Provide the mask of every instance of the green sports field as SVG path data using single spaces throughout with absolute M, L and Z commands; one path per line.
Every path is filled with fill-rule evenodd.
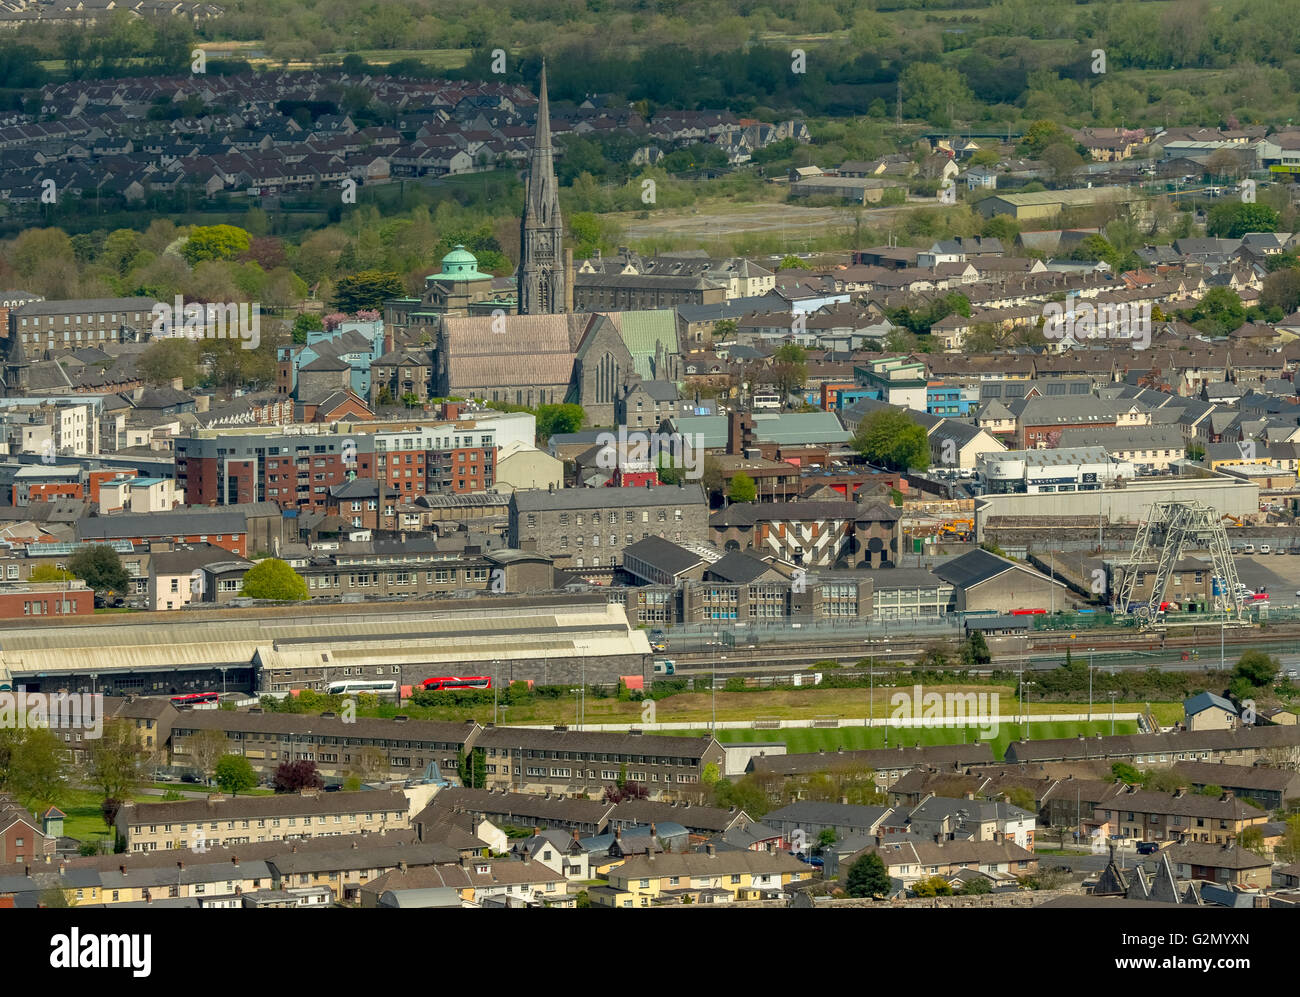
M 980 728 L 937 728 L 887 729 L 883 727 L 844 727 L 840 728 L 786 728 L 778 730 L 726 729 L 717 732 L 718 740 L 727 743 L 783 742 L 790 753 L 809 753 L 821 750 L 833 751 L 841 747 L 847 750 L 923 745 L 969 743 L 980 739 Z M 1111 724 L 1108 719 L 1091 722 L 1065 722 L 1031 723 L 1026 736 L 1035 740 L 1111 734 Z M 996 758 L 1002 758 L 1008 743 L 1022 735 L 1023 725 L 1003 723 L 989 743 Z M 1114 728 L 1116 735 L 1137 733 L 1137 721 L 1116 721 Z M 673 730 L 658 732 L 679 736 L 687 732 Z M 688 732 L 699 736 L 707 734 L 707 730 Z

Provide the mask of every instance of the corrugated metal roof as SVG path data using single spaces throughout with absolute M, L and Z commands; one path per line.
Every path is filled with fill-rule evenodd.
M 167 623 L 29 628 L 0 631 L 0 665 L 14 672 L 104 671 L 247 666 L 259 651 L 287 663 L 279 667 L 303 667 L 303 655 L 310 653 L 316 666 L 322 651 L 337 659 L 364 656 L 367 662 L 423 660 L 489 660 L 505 656 L 576 657 L 582 643 L 591 655 L 650 654 L 645 633 L 630 628 L 621 605 L 602 604 L 536 609 L 514 606 L 506 617 L 488 607 L 448 612 L 441 616 L 405 613 L 313 617 L 209 620 L 187 614 Z

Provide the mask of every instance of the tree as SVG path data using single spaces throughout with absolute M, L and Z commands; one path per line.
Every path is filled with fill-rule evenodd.
M 281 601 L 300 601 L 309 598 L 309 591 L 306 581 L 287 563 L 274 557 L 259 562 L 245 574 L 240 594 L 251 598 Z
M 139 357 L 136 363 L 136 369 L 142 380 L 151 385 L 166 385 L 180 377 L 184 386 L 192 386 L 196 379 L 199 348 L 197 342 L 187 339 L 170 337 L 157 340 L 149 345 Z
M 322 788 L 324 784 L 314 761 L 303 759 L 292 761 L 286 759 L 277 766 L 273 778 L 274 789 L 276 793 L 293 793 L 304 789 Z
M 90 742 L 85 780 L 102 793 L 106 806 L 110 801 L 117 805 L 130 797 L 144 779 L 146 759 L 136 735 L 134 725 L 129 721 L 115 719 L 105 722 L 101 737 Z M 113 808 L 113 820 L 106 820 L 111 827 L 117 811 Z
M 1007 790 L 1007 797 L 1011 804 L 1034 814 L 1037 810 L 1033 791 L 1026 787 L 1013 787 Z
M 649 795 L 647 788 L 642 784 L 634 782 L 625 782 L 621 785 L 608 785 L 605 789 L 603 796 L 603 802 L 616 804 L 628 800 L 647 799 Z
M 962 351 L 967 354 L 990 353 L 995 352 L 1001 344 L 1002 336 L 998 326 L 993 323 L 975 323 L 968 331 L 961 343 Z
M 308 333 L 312 331 L 324 331 L 324 323 L 319 315 L 305 312 L 295 318 L 292 328 L 292 339 L 295 344 L 306 344 L 308 337 Z
M 41 564 L 32 569 L 29 580 L 33 582 L 53 582 L 70 580 L 76 577 L 72 572 L 52 564 Z
M 350 770 L 351 774 L 355 776 L 363 783 L 375 781 L 385 778 L 389 773 L 389 765 L 387 756 L 382 749 L 376 746 L 364 746 L 354 759 Z M 471 782 L 465 782 L 466 787 L 471 786 Z
M 986 640 L 982 632 L 978 630 L 972 630 L 965 643 L 971 666 L 988 665 L 991 661 L 991 653 Z
M 236 226 L 222 224 L 211 226 L 199 226 L 192 229 L 189 237 L 181 249 L 181 254 L 189 265 L 194 266 L 201 262 L 215 260 L 232 260 L 249 250 L 252 238 L 249 232 Z
M 566 403 L 568 404 L 548 404 L 540 406 L 536 413 L 536 430 L 539 441 L 545 443 L 553 435 L 578 432 L 587 421 L 585 410 L 578 404 Z
M 1185 314 L 1189 321 L 1196 325 L 1198 329 L 1213 335 L 1223 335 L 1239 327 L 1245 321 L 1246 311 L 1238 294 L 1229 288 L 1218 286 L 1208 290 L 1195 307 Z
M 797 256 L 788 253 L 780 262 L 778 266 L 778 270 L 786 270 L 791 269 L 806 270 L 810 269 L 809 265 Z
M 81 549 L 68 560 L 68 568 L 72 573 L 86 582 L 98 594 L 112 594 L 125 592 L 129 584 L 129 576 L 122 564 L 119 555 L 112 547 L 105 545 L 95 545 Z
M 719 781 L 721 774 L 717 763 L 710 762 L 705 765 L 701 773 L 700 781 L 707 786 L 711 787 Z
M 891 891 L 890 877 L 882 860 L 878 854 L 871 852 L 861 857 L 850 867 L 847 878 L 847 891 L 849 896 L 854 898 L 883 897 Z
M 1039 158 L 1049 145 L 1061 142 L 1069 141 L 1069 135 L 1057 122 L 1046 119 L 1040 119 L 1030 124 L 1025 130 L 1020 149 L 1023 153 L 1031 158 Z
M 67 750 L 65 744 L 47 728 L 27 728 L 12 749 L 3 777 L 4 788 L 15 796 L 27 808 L 39 814 L 62 798 L 68 786 L 67 763 Z
M 911 890 L 916 897 L 923 898 L 942 896 L 951 896 L 953 891 L 950 885 L 943 877 L 936 875 L 913 883 Z
M 714 457 L 706 455 L 703 461 L 701 483 L 707 494 L 716 495 L 722 492 L 725 480 L 720 462 Z
M 196 732 L 191 739 L 191 757 L 196 767 L 206 783 L 210 781 L 220 760 L 228 753 L 229 745 L 225 732 L 216 729 L 206 728 Z
M 802 388 L 807 378 L 807 353 L 802 347 L 794 343 L 786 343 L 776 350 L 771 361 L 772 375 L 782 392 L 783 398 Z
M 989 879 L 983 875 L 964 882 L 958 890 L 957 895 L 963 896 L 988 894 L 992 892 L 992 885 Z
M 728 497 L 731 503 L 747 503 L 754 502 L 757 497 L 757 490 L 754 480 L 743 471 L 739 471 L 732 477 Z
M 954 116 L 965 117 L 964 113 L 973 98 L 965 77 L 958 71 L 932 62 L 911 62 L 900 78 L 906 114 L 910 117 L 920 118 L 942 127 L 949 126 Z
M 1264 308 L 1278 308 L 1285 314 L 1289 314 L 1300 307 L 1300 270 L 1289 268 L 1275 271 L 1265 278 L 1260 295 L 1260 305 Z
M 1235 201 L 1230 200 L 1219 204 L 1210 210 L 1206 226 L 1207 236 L 1232 239 L 1239 238 L 1250 232 L 1276 232 L 1279 219 L 1276 210 L 1264 204 Z
M 1139 785 L 1142 781 L 1142 777 L 1140 772 L 1130 764 L 1117 762 L 1112 765 L 1111 772 L 1113 777 L 1129 785 Z
M 1245 652 L 1239 659 L 1232 673 L 1234 679 L 1238 678 L 1243 679 L 1255 688 L 1271 685 L 1280 670 L 1279 660 L 1262 651 L 1252 649 Z
M 1083 163 L 1083 159 L 1079 154 L 1072 143 L 1066 142 L 1056 142 L 1044 149 L 1040 157 L 1051 171 L 1054 179 L 1057 183 L 1063 183 L 1068 181 Z
M 929 445 L 925 430 L 901 412 L 893 409 L 875 411 L 860 421 L 850 444 L 870 462 L 882 464 L 894 470 L 923 470 L 929 467 Z
M 670 485 L 681 483 L 685 480 L 685 470 L 676 464 L 672 457 L 665 455 L 661 455 L 657 467 L 657 475 L 660 483 Z
M 222 792 L 234 796 L 239 792 L 254 788 L 259 783 L 249 759 L 241 755 L 227 754 L 218 761 L 215 771 L 216 781 Z
M 1242 168 L 1242 161 L 1235 152 L 1226 148 L 1221 148 L 1212 153 L 1206 161 L 1206 169 L 1213 176 L 1222 177 L 1237 176 Z
M 335 287 L 334 305 L 342 312 L 353 313 L 360 309 L 372 309 L 381 310 L 386 299 L 403 296 L 406 292 L 404 283 L 399 273 L 386 271 L 368 270 L 340 278 Z
M 68 899 L 66 890 L 62 885 L 57 884 L 46 887 L 42 890 L 38 901 L 38 908 L 69 908 L 71 905 Z
M 1258 826 L 1250 826 L 1242 829 L 1238 837 L 1238 845 L 1245 850 L 1259 853 L 1264 845 L 1264 837 L 1262 829 Z
M 771 799 L 753 773 L 740 778 L 734 784 L 725 778 L 718 781 L 714 787 L 714 798 L 716 806 L 727 807 L 734 807 L 745 812 L 749 817 L 758 820 L 771 809 Z

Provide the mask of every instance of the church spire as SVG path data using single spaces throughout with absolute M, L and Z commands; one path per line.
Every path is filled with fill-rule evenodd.
M 539 97 L 533 147 L 530 154 L 524 209 L 521 221 L 521 258 L 518 273 L 518 314 L 559 314 L 565 310 L 565 282 L 568 278 L 563 266 L 562 245 L 563 227 L 560 209 L 549 120 L 549 104 L 545 62 L 543 62 L 539 82 Z

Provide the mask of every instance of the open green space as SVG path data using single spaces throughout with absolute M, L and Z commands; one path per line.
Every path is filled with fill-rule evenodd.
M 888 729 L 883 727 L 845 727 L 841 728 L 790 728 L 775 730 L 719 730 L 716 735 L 722 743 L 784 743 L 790 753 L 809 753 L 820 751 L 879 749 L 902 746 L 972 743 L 980 739 L 981 729 L 977 727 Z M 994 756 L 1001 760 L 1010 742 L 1023 736 L 1035 740 L 1111 734 L 1111 722 L 1107 720 L 1091 722 L 1043 722 L 1024 725 L 1005 723 L 1000 725 L 995 736 L 989 740 Z M 1117 721 L 1113 727 L 1116 734 L 1137 733 L 1136 721 Z M 705 736 L 708 728 L 697 731 L 665 731 L 657 733 L 676 735 Z

